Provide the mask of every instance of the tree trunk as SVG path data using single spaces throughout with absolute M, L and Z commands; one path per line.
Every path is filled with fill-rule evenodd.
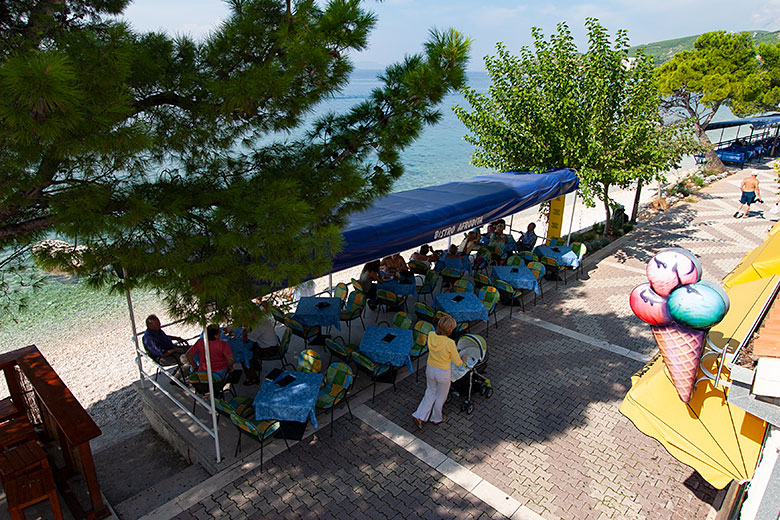
M 604 236 L 609 236 L 611 229 L 611 215 L 609 203 L 608 190 L 609 187 L 606 183 L 604 186 L 604 200 L 603 198 L 606 214 L 606 218 L 604 232 Z
M 727 168 L 717 155 L 713 149 L 708 149 L 705 153 L 705 157 L 707 166 L 707 170 L 717 173 L 721 173 L 727 171 Z M 699 142 L 711 148 L 712 144 L 703 128 L 699 125 L 695 125 L 695 134 Z
M 640 202 L 641 192 L 643 185 L 641 178 L 638 182 L 636 191 L 632 210 L 631 223 L 636 225 L 638 214 L 639 206 Z

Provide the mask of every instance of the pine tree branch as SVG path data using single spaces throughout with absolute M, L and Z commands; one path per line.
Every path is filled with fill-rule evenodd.
M 161 92 L 136 101 L 134 104 L 135 109 L 134 114 L 140 113 L 150 109 L 168 105 L 169 106 L 174 106 L 188 111 L 195 108 L 195 102 L 191 99 L 186 98 L 173 92 Z

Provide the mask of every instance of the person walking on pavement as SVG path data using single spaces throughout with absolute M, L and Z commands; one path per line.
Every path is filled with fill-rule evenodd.
M 763 203 L 760 195 L 759 182 L 757 178 L 757 172 L 753 171 L 750 176 L 744 179 L 740 187 L 741 191 L 740 205 L 737 211 L 734 215 L 735 218 L 746 217 L 750 210 L 750 205 L 755 202 Z M 740 214 L 744 205 L 745 207 L 745 213 Z

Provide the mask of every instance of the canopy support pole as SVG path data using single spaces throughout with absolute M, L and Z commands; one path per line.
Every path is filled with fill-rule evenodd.
M 566 242 L 567 247 L 569 246 L 572 232 L 574 216 L 575 212 L 578 192 L 578 190 L 576 190 L 574 194 L 574 199 L 572 208 L 571 212 L 570 227 L 569 232 L 567 238 L 567 244 Z
M 333 293 L 333 280 L 332 273 L 329 273 L 329 293 L 332 297 Z
M 509 232 L 510 236 L 513 230 L 513 226 L 514 212 L 510 217 Z
M 207 374 L 209 391 L 210 411 L 212 418 L 212 427 L 214 432 L 214 436 L 216 460 L 217 464 L 221 461 L 221 457 L 219 439 L 219 434 L 217 420 L 217 416 L 215 407 L 215 403 L 212 367 L 210 357 L 210 350 L 207 326 L 205 316 L 204 319 L 203 334 L 204 344 L 204 353 L 206 360 Z
M 131 325 L 133 342 L 136 348 L 136 362 L 139 372 L 139 377 L 142 387 L 145 388 L 142 366 L 142 363 L 138 338 L 137 326 L 134 315 L 134 310 L 132 302 L 131 293 L 129 289 L 125 289 L 130 321 Z M 122 279 L 126 281 L 127 273 L 123 266 L 122 271 Z
M 725 127 L 723 127 L 722 130 L 721 135 L 719 139 L 718 146 L 721 146 L 723 142 L 723 137 L 725 129 Z

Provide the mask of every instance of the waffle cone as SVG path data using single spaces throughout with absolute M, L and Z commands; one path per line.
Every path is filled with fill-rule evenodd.
M 705 331 L 692 329 L 674 323 L 666 326 L 655 326 L 651 327 L 653 333 L 672 381 L 681 400 L 688 403 L 693 392 L 695 381 L 705 335 Z

